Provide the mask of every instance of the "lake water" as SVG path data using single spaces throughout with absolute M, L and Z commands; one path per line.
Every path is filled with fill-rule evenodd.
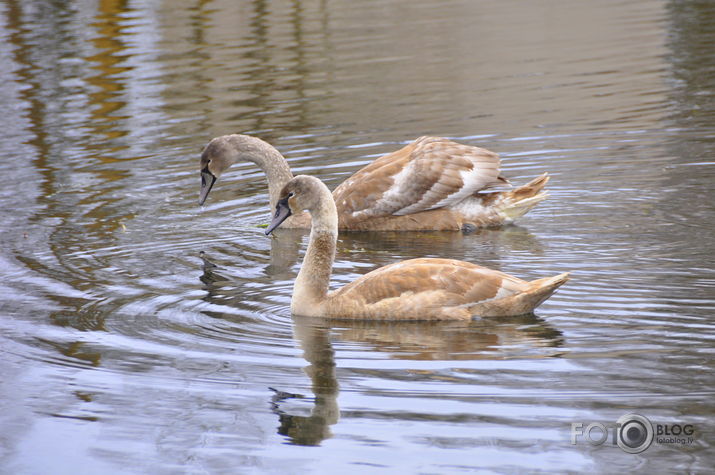
M 1 133 L 0 139 L 0 472 L 10 474 L 312 472 L 419 473 L 551 471 L 705 472 L 715 466 L 715 232 L 715 3 L 646 0 L 597 2 L 469 0 L 313 1 L 7 1 L 0 4 Z M 290 293 L 307 241 L 307 232 L 282 230 L 271 240 L 259 225 L 268 223 L 267 189 L 261 172 L 251 164 L 237 165 L 216 184 L 204 208 L 198 207 L 198 155 L 210 137 L 235 132 L 255 134 L 277 146 L 296 173 L 315 174 L 333 188 L 362 165 L 424 134 L 440 135 L 501 153 L 504 174 L 518 185 L 548 170 L 550 198 L 513 226 L 473 233 L 342 233 L 332 283 L 337 287 L 381 265 L 412 257 L 435 256 L 468 260 L 530 280 L 571 270 L 573 278 L 531 316 L 446 323 L 324 323 L 290 317 Z M 628 454 L 609 440 L 596 446 L 581 435 L 572 445 L 572 423 L 611 425 L 628 413 L 641 414 L 660 427 L 693 426 L 692 441 L 654 444 L 641 454 Z

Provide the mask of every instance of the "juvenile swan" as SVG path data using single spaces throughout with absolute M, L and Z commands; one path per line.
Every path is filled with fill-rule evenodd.
M 412 259 L 392 264 L 373 271 L 336 291 L 327 292 L 335 253 L 338 228 L 338 216 L 334 201 L 327 187 L 317 178 L 301 175 L 292 179 L 285 185 L 278 198 L 275 215 L 265 234 L 270 233 L 293 214 L 306 210 L 313 216 L 309 243 L 303 263 L 295 282 L 290 309 L 294 315 L 350 319 L 436 320 L 467 319 L 473 316 L 503 316 L 530 313 L 568 279 L 568 273 L 528 282 L 506 274 L 462 261 L 448 259 L 428 258 Z
M 474 227 L 495 226 L 509 223 L 527 212 L 548 196 L 543 190 L 549 178 L 546 173 L 527 184 L 512 190 L 494 193 L 477 193 L 492 186 L 509 184 L 500 174 L 498 155 L 485 149 L 456 143 L 448 139 L 436 137 L 421 137 L 401 149 L 377 159 L 351 176 L 333 192 L 338 214 L 338 229 L 343 230 L 405 231 L 428 230 L 457 230 Z M 281 189 L 293 176 L 285 159 L 273 146 L 255 137 L 235 134 L 218 137 L 211 140 L 202 152 L 200 165 L 201 177 L 200 205 L 204 203 L 215 182 L 225 170 L 238 161 L 250 161 L 259 166 L 265 173 L 268 183 L 271 211 L 275 208 Z M 293 215 L 285 222 L 284 227 L 310 228 L 310 215 L 301 212 Z

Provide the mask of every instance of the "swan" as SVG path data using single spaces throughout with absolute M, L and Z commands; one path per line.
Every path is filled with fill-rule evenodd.
M 451 320 L 468 319 L 474 316 L 504 316 L 530 313 L 568 280 L 568 273 L 528 282 L 504 273 L 459 260 L 436 258 L 421 258 L 402 261 L 376 269 L 335 291 L 328 291 L 335 253 L 339 219 L 333 196 L 325 185 L 315 177 L 300 175 L 287 182 L 278 196 L 275 214 L 265 233 L 269 234 L 293 215 L 306 210 L 313 216 L 308 248 L 294 286 L 290 309 L 294 315 L 343 319 L 430 320 Z
M 498 155 L 486 149 L 457 143 L 446 138 L 425 136 L 417 139 L 401 149 L 381 157 L 358 171 L 334 190 L 333 195 L 338 211 L 338 228 L 343 231 L 380 231 L 469 230 L 506 224 L 523 215 L 548 196 L 543 190 L 550 177 L 545 173 L 525 185 L 507 191 L 488 193 L 478 193 L 493 186 L 510 184 L 500 175 Z M 275 209 L 280 191 L 293 176 L 286 160 L 274 147 L 259 138 L 247 135 L 235 134 L 213 138 L 203 150 L 200 161 L 201 183 L 199 203 L 203 204 L 218 178 L 233 164 L 240 161 L 253 162 L 263 170 L 268 181 L 270 209 Z M 310 215 L 298 211 L 285 222 L 284 227 L 310 228 Z

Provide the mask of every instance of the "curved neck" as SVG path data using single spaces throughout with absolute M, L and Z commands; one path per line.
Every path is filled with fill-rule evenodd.
M 234 150 L 234 161 L 245 160 L 255 163 L 265 173 L 268 184 L 269 191 L 270 209 L 273 211 L 279 198 L 280 193 L 285 184 L 294 177 L 287 162 L 280 152 L 271 145 L 261 139 L 250 136 L 237 134 L 229 136 L 229 142 Z
M 338 220 L 336 207 L 330 191 L 321 182 L 320 193 L 317 206 L 309 209 L 312 218 L 312 226 L 307 250 L 300 270 L 295 282 L 292 303 L 293 314 L 308 315 L 317 310 L 316 306 L 325 300 L 328 291 L 333 262 L 335 255 L 338 230 Z

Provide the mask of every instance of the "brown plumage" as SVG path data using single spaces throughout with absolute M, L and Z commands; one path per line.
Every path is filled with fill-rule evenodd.
M 402 148 L 379 158 L 358 171 L 344 182 L 333 192 L 338 214 L 339 230 L 409 231 L 426 230 L 460 230 L 466 226 L 485 227 L 509 223 L 527 212 L 548 196 L 543 190 L 548 180 L 548 175 L 544 174 L 525 185 L 509 191 L 490 193 L 478 193 L 493 186 L 508 184 L 507 180 L 499 174 L 499 155 L 485 149 L 461 144 L 440 137 L 421 137 Z M 202 180 L 200 203 L 204 202 L 211 188 L 220 175 L 234 163 L 243 160 L 255 162 L 265 173 L 268 181 L 271 210 L 275 206 L 280 189 L 293 177 L 288 164 L 279 152 L 269 144 L 255 137 L 235 134 L 214 138 L 203 151 L 200 164 Z M 285 227 L 310 227 L 310 216 L 304 212 L 290 217 L 285 223 Z
M 292 214 L 306 210 L 312 215 L 312 226 L 309 246 L 295 283 L 291 305 L 292 312 L 297 315 L 346 319 L 435 320 L 467 319 L 475 315 L 486 316 L 504 316 L 530 313 L 568 279 L 568 273 L 528 282 L 501 272 L 459 260 L 428 258 L 406 260 L 377 269 L 333 292 L 328 292 L 328 288 L 335 251 L 338 228 L 337 210 L 333 198 L 325 185 L 317 177 L 297 176 L 286 184 L 277 202 L 275 217 L 266 232 L 270 233 Z

